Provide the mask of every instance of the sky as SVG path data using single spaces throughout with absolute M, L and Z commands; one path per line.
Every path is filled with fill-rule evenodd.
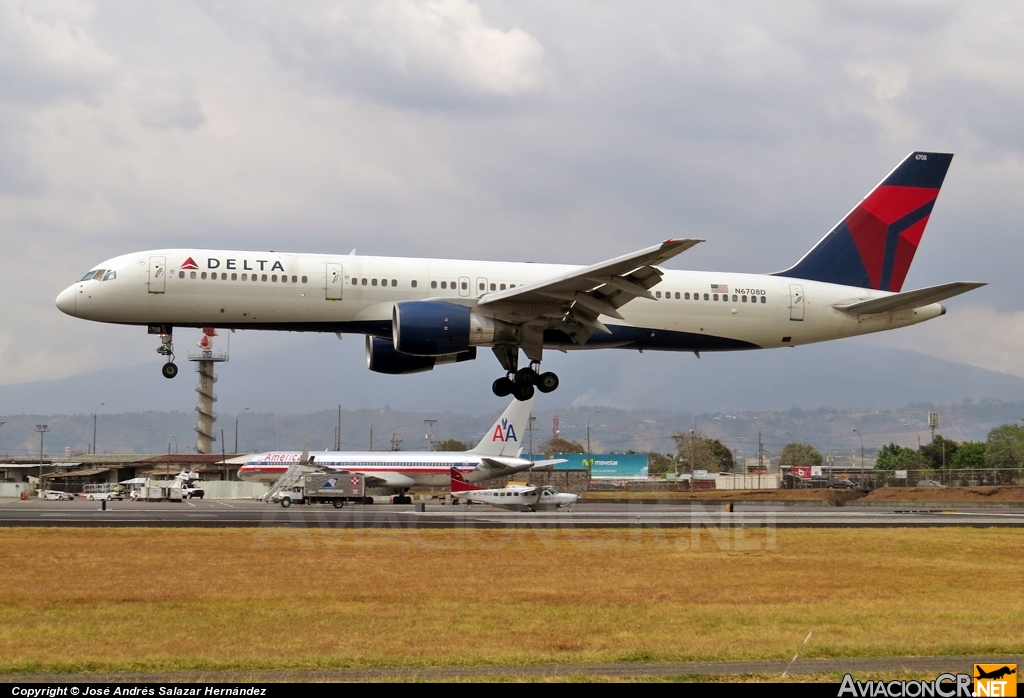
M 1019 273 L 1024 215 L 1024 4 L 902 0 L 803 2 L 469 2 L 465 0 L 284 3 L 261 0 L 106 2 L 0 0 L 0 386 L 54 379 L 160 361 L 145 329 L 102 325 L 63 316 L 53 305 L 57 294 L 102 260 L 131 251 L 168 247 L 234 248 L 573 263 L 591 263 L 678 236 L 707 240 L 665 266 L 766 273 L 790 266 L 911 150 L 954 152 L 955 157 L 904 290 L 955 280 L 988 281 L 989 286 L 948 302 L 949 314 L 923 325 L 855 340 L 1024 377 L 1024 280 Z M 278 351 L 302 339 L 291 334 L 240 332 L 231 341 L 236 356 Z M 328 369 L 365 372 L 364 363 Z

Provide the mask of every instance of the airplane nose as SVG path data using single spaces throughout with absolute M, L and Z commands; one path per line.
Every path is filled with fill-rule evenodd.
M 64 313 L 72 316 L 76 316 L 76 300 L 77 294 L 75 286 L 71 286 L 59 294 L 56 300 L 56 306 Z

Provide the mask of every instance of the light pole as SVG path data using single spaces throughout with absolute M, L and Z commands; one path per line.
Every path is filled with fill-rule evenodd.
M 248 411 L 251 408 L 245 407 L 242 412 L 236 413 L 235 426 L 234 453 L 238 455 L 238 435 L 239 417 L 241 413 L 244 413 L 244 411 Z
M 589 466 L 592 470 L 593 461 L 591 448 L 590 433 L 590 420 L 592 419 L 593 415 L 598 413 L 602 410 L 598 409 L 592 412 L 588 417 L 587 424 L 587 446 Z
M 858 430 L 852 429 L 853 432 L 858 434 L 860 438 L 861 446 L 861 479 L 864 475 L 864 448 L 863 437 Z
M 1 427 L 7 422 L 2 421 L 0 421 L 0 427 Z
M 94 424 L 92 446 L 92 454 L 95 455 L 96 453 L 96 442 L 97 422 L 97 418 L 98 408 L 101 406 L 105 406 L 105 403 L 100 402 L 96 407 L 94 411 Z
M 537 416 L 531 415 L 529 419 L 528 426 L 529 440 L 530 458 L 531 462 L 534 458 L 533 443 L 533 436 L 534 426 Z M 0 426 L 2 426 L 1 422 Z
M 35 427 L 36 431 L 40 434 L 40 446 L 39 469 L 39 484 L 41 490 L 42 488 L 43 464 L 44 434 L 49 431 L 49 426 L 45 424 L 40 424 Z

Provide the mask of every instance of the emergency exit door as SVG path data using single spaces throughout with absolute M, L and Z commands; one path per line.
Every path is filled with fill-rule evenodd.
M 802 285 L 796 284 L 790 284 L 790 319 L 793 321 L 803 321 L 804 317 L 804 295 Z
M 342 300 L 344 282 L 343 265 L 339 263 L 328 263 L 326 266 L 326 283 L 325 298 L 328 300 Z

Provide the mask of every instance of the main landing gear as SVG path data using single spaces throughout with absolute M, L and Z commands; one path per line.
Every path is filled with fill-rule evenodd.
M 178 368 L 174 361 L 174 353 L 171 330 L 166 327 L 166 331 L 159 334 L 161 344 L 156 350 L 158 354 L 167 357 L 167 361 L 161 369 L 161 373 L 165 378 L 172 379 L 178 374 Z
M 511 394 L 518 400 L 523 401 L 528 400 L 534 396 L 536 389 L 543 393 L 553 392 L 559 386 L 559 380 L 556 374 L 552 372 L 538 373 L 539 362 L 532 362 L 530 366 L 516 371 L 509 371 L 508 375 L 495 380 L 492 386 L 492 390 L 497 397 L 505 397 Z

